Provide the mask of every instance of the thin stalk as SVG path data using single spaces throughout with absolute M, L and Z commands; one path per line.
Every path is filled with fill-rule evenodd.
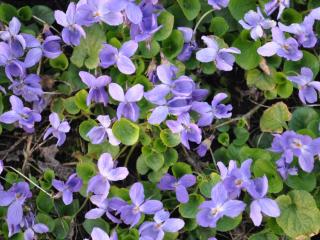
M 199 26 L 206 16 L 207 16 L 214 11 L 214 9 L 210 9 L 212 10 L 209 10 L 203 14 L 201 18 L 200 18 L 196 24 L 194 29 L 193 32 L 193 38 L 195 38 L 195 34 Z

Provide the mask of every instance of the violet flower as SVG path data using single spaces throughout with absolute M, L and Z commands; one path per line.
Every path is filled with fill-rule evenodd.
M 68 7 L 66 13 L 63 12 L 57 9 L 54 13 L 55 18 L 58 24 L 64 27 L 62 31 L 62 38 L 64 42 L 68 45 L 78 46 L 82 37 L 85 38 L 86 34 L 83 28 L 77 23 L 76 19 L 76 15 L 77 7 L 75 3 L 71 2 Z
M 161 240 L 163 239 L 166 232 L 174 233 L 177 232 L 184 227 L 185 224 L 184 221 L 178 218 L 170 218 L 170 214 L 169 212 L 164 210 L 159 210 L 161 211 L 156 212 L 154 216 L 154 222 L 148 221 L 145 222 L 139 227 L 140 239 L 152 239 Z
M 111 124 L 111 120 L 109 116 L 107 115 L 99 115 L 97 118 L 100 124 L 99 125 L 92 128 L 87 134 L 88 137 L 93 144 L 100 144 L 108 139 L 109 143 L 112 145 L 116 146 L 120 144 L 120 142 L 114 135 L 110 126 Z
M 263 16 L 259 7 L 257 7 L 257 11 L 256 12 L 252 10 L 251 10 L 244 15 L 244 19 L 239 21 L 239 22 L 244 29 L 250 30 L 250 35 L 252 39 L 256 40 L 262 37 L 264 33 L 263 29 L 270 29 L 276 26 L 276 22 L 272 20 L 266 19 Z
M 299 97 L 301 101 L 305 104 L 308 103 L 312 103 L 310 104 L 317 102 L 318 96 L 317 92 L 320 92 L 320 82 L 316 81 L 313 81 L 313 73 L 311 69 L 306 67 L 302 67 L 304 68 L 301 68 L 301 74 L 297 76 L 287 76 L 287 79 L 294 83 L 298 86 L 299 90 Z
M 23 227 L 27 229 L 24 232 L 24 240 L 32 240 L 37 239 L 35 233 L 41 234 L 49 232 L 49 228 L 44 224 L 40 223 L 35 223 L 35 217 L 33 213 L 29 213 L 28 215 L 24 217 L 23 222 Z
M 201 133 L 201 129 L 195 124 L 191 123 L 190 116 L 188 113 L 184 113 L 179 116 L 177 120 L 167 120 L 166 123 L 170 130 L 174 133 L 178 133 L 180 134 L 181 142 L 187 149 L 190 149 L 189 142 L 189 141 L 194 142 L 198 144 L 200 144 L 202 137 Z
M 42 47 L 43 55 L 48 58 L 52 59 L 56 58 L 62 54 L 61 45 L 60 46 L 61 38 L 58 36 L 51 35 L 51 36 L 46 37 L 43 43 L 42 42 Z
M 4 168 L 4 164 L 3 160 L 0 160 L 0 174 L 3 172 Z
M 274 27 L 273 29 L 272 27 L 272 36 L 273 40 L 272 41 L 267 43 L 260 47 L 259 47 L 257 51 L 259 55 L 263 56 L 268 57 L 272 56 L 276 54 L 281 57 L 283 57 L 288 60 L 294 61 L 298 61 L 299 60 L 303 57 L 303 52 L 298 49 L 299 45 L 299 44 L 295 39 L 291 37 L 287 39 L 286 39 L 284 34 L 278 27 Z
M 214 119 L 219 119 L 230 118 L 232 115 L 231 110 L 232 112 L 232 105 L 230 104 L 226 105 L 221 103 L 222 101 L 228 97 L 228 95 L 224 93 L 220 93 L 216 95 L 215 95 L 211 103 L 211 107 L 207 102 L 193 102 L 192 105 L 192 110 L 193 110 L 200 114 L 200 117 L 197 123 L 197 125 L 201 127 L 204 126 L 210 126 Z
M 178 27 L 178 30 L 182 32 L 184 39 L 184 45 L 182 50 L 178 56 L 177 57 L 178 60 L 183 62 L 187 61 L 191 58 L 193 51 L 195 51 L 198 47 L 196 41 L 193 40 L 193 29 L 186 27 Z
M 138 47 L 138 44 L 134 41 L 130 40 L 130 41 L 125 42 L 119 50 L 116 48 L 109 44 L 104 44 L 102 49 L 100 51 L 99 56 L 100 60 L 100 64 L 102 68 L 107 68 L 113 65 L 116 65 L 121 73 L 129 75 L 133 74 L 136 70 L 136 68 L 132 61 L 131 61 L 130 57 L 132 57 L 136 51 Z
M 40 122 L 41 120 L 41 115 L 35 111 L 27 107 L 24 107 L 23 102 L 17 97 L 13 95 L 9 99 L 11 104 L 12 110 L 6 112 L 1 115 L 0 116 L 0 122 L 7 124 L 17 123 L 19 127 L 24 129 L 26 132 L 30 133 L 34 132 L 34 126 L 35 122 Z
M 108 102 L 108 96 L 105 87 L 112 81 L 110 77 L 106 75 L 101 76 L 97 78 L 91 74 L 87 72 L 83 71 L 79 71 L 79 75 L 81 79 L 90 89 L 86 101 L 87 106 L 89 106 L 91 102 L 100 103 L 101 103 L 105 106 L 107 106 Z
M 104 201 L 107 197 L 109 193 L 110 185 L 109 181 L 117 181 L 125 179 L 128 175 L 129 173 L 127 168 L 125 167 L 115 167 L 115 164 L 110 153 L 103 153 L 98 160 L 98 164 L 97 164 L 99 172 L 96 176 L 93 177 L 89 180 L 87 189 L 87 193 L 92 192 L 95 194 L 94 198 L 96 202 L 100 202 Z
M 197 213 L 196 220 L 200 226 L 205 227 L 215 228 L 218 220 L 222 218 L 223 216 L 227 216 L 231 218 L 234 218 L 241 214 L 244 211 L 246 204 L 241 201 L 237 200 L 230 200 L 228 197 L 228 193 L 221 182 L 215 185 L 212 189 L 211 194 L 211 200 L 203 202 L 199 207 L 200 211 Z
M 268 180 L 266 176 L 256 179 L 252 180 L 252 181 L 247 190 L 248 190 L 249 194 L 254 198 L 250 205 L 250 217 L 252 220 L 255 226 L 260 226 L 262 221 L 262 213 L 270 217 L 275 217 L 275 218 L 280 216 L 280 210 L 276 201 L 272 199 L 265 197 L 267 193 L 268 189 Z
M 66 121 L 61 121 L 58 114 L 54 112 L 49 115 L 49 119 L 51 126 L 52 127 L 48 128 L 44 135 L 43 139 L 45 140 L 46 139 L 52 134 L 58 140 L 56 144 L 58 146 L 62 146 L 66 139 L 66 132 L 67 134 L 70 130 L 70 126 L 68 122 Z
M 177 200 L 181 203 L 186 203 L 189 201 L 189 197 L 187 189 L 188 188 L 192 186 L 196 183 L 196 177 L 191 174 L 187 174 L 183 176 L 179 179 L 177 179 L 173 176 L 167 173 L 161 179 L 157 186 L 159 189 L 164 191 L 167 190 L 175 191 Z
M 120 208 L 119 210 L 121 218 L 125 224 L 129 225 L 133 227 L 138 223 L 141 218 L 141 214 L 153 214 L 162 209 L 163 205 L 160 201 L 156 200 L 145 200 L 144 189 L 142 184 L 138 182 L 132 185 L 129 192 L 130 198 L 132 203 L 129 205 Z
M 231 54 L 239 54 L 241 53 L 239 49 L 233 47 L 229 48 L 220 48 L 216 40 L 213 38 L 205 36 L 200 37 L 206 43 L 207 47 L 200 50 L 196 53 L 196 59 L 201 62 L 205 63 L 214 62 L 217 68 L 217 69 L 225 71 L 230 71 L 233 69 L 233 65 L 235 61 L 235 57 Z
M 290 6 L 290 0 L 271 0 L 271 1 L 265 4 L 265 11 L 268 16 L 270 15 L 279 8 L 279 11 L 277 17 L 278 20 L 281 16 L 285 8 L 289 8 Z
M 8 227 L 14 226 L 20 224 L 20 223 L 23 219 L 23 206 L 26 200 L 30 198 L 31 198 L 32 194 L 29 188 L 29 185 L 25 182 L 14 183 L 13 186 L 7 191 L 0 191 L 0 206 L 9 206 L 7 212 L 7 219 Z
M 212 142 L 212 141 L 214 138 L 213 134 L 212 136 L 206 139 L 200 143 L 200 144 L 196 149 L 197 154 L 201 157 L 204 157 L 209 149 L 210 149 Z
M 110 236 L 101 229 L 97 227 L 94 227 L 91 233 L 91 239 L 94 240 L 118 240 L 118 237 L 116 231 L 113 231 L 113 234 L 109 237 Z
M 208 4 L 212 6 L 214 10 L 221 10 L 222 8 L 226 8 L 228 6 L 229 2 L 229 0 L 208 0 Z
M 122 116 L 123 117 L 127 118 L 135 122 L 136 121 L 138 120 L 140 114 L 140 110 L 136 102 L 140 101 L 143 97 L 144 92 L 144 88 L 143 85 L 139 84 L 134 85 L 133 87 L 129 88 L 125 94 L 122 88 L 119 84 L 115 83 L 111 83 L 109 86 L 109 93 L 112 98 L 120 102 L 117 109 L 117 117 L 119 120 Z
M 63 181 L 62 181 L 54 179 L 52 182 L 52 186 L 60 192 L 56 195 L 59 196 L 63 195 L 62 196 L 62 199 L 65 205 L 69 205 L 72 203 L 73 199 L 73 193 L 79 192 L 80 191 L 83 184 L 81 179 L 75 174 L 71 174 L 65 184 Z

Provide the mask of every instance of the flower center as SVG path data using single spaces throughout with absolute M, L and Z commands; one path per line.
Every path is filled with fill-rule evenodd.
M 136 214 L 140 212 L 140 210 L 139 206 L 135 206 L 133 209 L 133 213 Z
M 303 146 L 302 142 L 298 139 L 294 139 L 292 143 L 292 146 L 295 148 L 299 148 L 299 149 L 303 147 Z
M 218 214 L 222 209 L 222 208 L 223 207 L 219 206 L 215 208 L 212 208 L 210 213 L 211 213 L 212 216 L 214 216 Z
M 237 187 L 240 187 L 242 185 L 243 181 L 242 179 L 236 179 L 235 182 L 234 182 Z

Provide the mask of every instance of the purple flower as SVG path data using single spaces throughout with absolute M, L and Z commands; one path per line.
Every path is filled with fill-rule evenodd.
M 35 235 L 35 233 L 41 234 L 49 232 L 49 231 L 48 227 L 44 224 L 40 223 L 35 223 L 35 218 L 34 214 L 30 212 L 27 216 L 24 217 L 23 222 L 23 227 L 27 229 L 24 232 L 24 239 L 27 240 L 33 240 L 38 238 Z
M 35 111 L 27 107 L 24 107 L 23 102 L 17 97 L 13 95 L 13 96 L 10 97 L 11 108 L 13 109 L 0 115 L 0 122 L 7 124 L 17 123 L 20 128 L 23 128 L 26 132 L 31 133 L 34 131 L 34 126 L 35 122 L 40 122 L 41 120 L 41 115 Z
M 187 203 L 189 200 L 189 196 L 187 191 L 187 187 L 188 188 L 192 186 L 196 183 L 196 177 L 191 174 L 187 174 L 183 176 L 179 179 L 178 180 L 173 176 L 167 173 L 161 179 L 157 186 L 161 190 L 170 190 L 175 192 L 176 194 L 177 200 L 181 203 Z
M 189 141 L 194 142 L 198 144 L 200 144 L 202 137 L 201 133 L 201 129 L 195 124 L 191 123 L 190 116 L 188 113 L 184 113 L 179 116 L 177 120 L 167 120 L 166 123 L 167 125 L 173 133 L 178 133 L 180 134 L 181 142 L 187 149 L 190 149 L 189 142 Z
M 210 149 L 212 142 L 212 141 L 214 138 L 213 134 L 212 136 L 208 138 L 201 142 L 199 146 L 196 149 L 197 153 L 200 157 L 204 157 L 209 149 Z
M 118 237 L 116 231 L 113 231 L 113 234 L 109 237 L 107 233 L 106 233 L 101 229 L 97 227 L 94 227 L 91 233 L 91 239 L 94 240 L 118 240 Z
M 103 153 L 100 157 L 98 161 L 98 167 L 99 173 L 95 176 L 90 179 L 88 183 L 87 192 L 87 193 L 92 192 L 97 196 L 93 197 L 95 198 L 96 202 L 100 202 L 104 201 L 107 197 L 109 193 L 110 185 L 109 181 L 117 181 L 125 179 L 128 175 L 129 173 L 126 167 L 115 167 L 115 164 L 110 153 Z
M 55 18 L 58 24 L 64 27 L 62 31 L 62 38 L 63 40 L 66 44 L 76 46 L 80 44 L 80 41 L 82 37 L 86 38 L 86 34 L 83 28 L 77 23 L 76 19 L 76 15 L 77 7 L 75 3 L 71 2 L 68 7 L 66 13 L 63 12 L 57 9 L 54 13 Z
M 178 31 L 179 29 L 182 33 L 184 38 L 184 46 L 182 50 L 178 56 L 177 59 L 184 62 L 190 59 L 193 52 L 194 51 L 198 48 L 196 41 L 192 40 L 193 34 L 193 29 L 186 27 L 178 27 Z
M 55 36 L 54 35 L 46 37 L 42 45 L 42 47 L 43 55 L 48 58 L 52 59 L 56 58 L 60 55 L 62 54 L 60 43 L 61 42 L 61 38 L 59 36 Z
M 111 11 L 111 5 L 118 5 L 120 4 L 118 3 L 122 1 L 117 1 L 112 4 L 110 2 L 102 0 L 80 0 L 77 5 L 77 9 L 76 18 L 78 23 L 82 25 L 89 26 L 95 23 L 103 22 L 107 24 L 112 26 L 116 26 L 122 24 L 123 22 L 123 16 L 119 9 L 119 11 Z
M 125 74 L 130 75 L 134 73 L 136 69 L 135 66 L 131 60 L 130 57 L 132 57 L 136 51 L 138 47 L 138 44 L 134 41 L 130 40 L 130 41 L 125 42 L 119 50 L 111 45 L 109 44 L 104 44 L 99 54 L 100 62 L 100 63 L 103 68 L 107 68 L 113 65 L 117 65 L 118 68 L 121 73 Z
M 254 198 L 250 205 L 250 217 L 252 220 L 255 226 L 260 226 L 262 221 L 262 213 L 270 217 L 279 217 L 280 215 L 280 210 L 276 201 L 269 198 L 265 197 L 267 193 L 268 187 L 268 180 L 266 176 L 256 179 L 252 180 L 252 181 L 247 190 L 248 190 L 249 194 Z
M 204 126 L 210 126 L 214 119 L 220 119 L 229 118 L 233 115 L 230 111 L 232 110 L 232 105 L 230 104 L 226 105 L 221 103 L 222 101 L 228 97 L 228 95 L 224 93 L 220 93 L 216 95 L 215 96 L 211 103 L 211 107 L 208 103 L 204 102 L 193 102 L 192 105 L 192 110 L 193 110 L 200 114 L 200 117 L 197 123 L 197 125 L 201 127 Z
M 314 9 L 312 9 L 308 16 L 315 20 L 320 20 L 320 7 Z
M 92 101 L 96 103 L 101 103 L 105 106 L 107 106 L 108 102 L 108 96 L 105 87 L 112 81 L 110 77 L 106 75 L 98 77 L 98 78 L 95 77 L 91 74 L 87 72 L 81 71 L 80 70 L 79 75 L 82 81 L 90 88 L 86 101 L 88 107 Z
M 306 67 L 302 67 L 304 68 L 301 68 L 301 74 L 297 76 L 287 76 L 287 79 L 294 83 L 298 86 L 299 90 L 299 97 L 300 99 L 304 104 L 309 103 L 316 103 L 318 98 L 317 91 L 320 92 L 320 82 L 316 81 L 313 81 L 313 73 L 311 69 Z
M 58 114 L 54 112 L 49 115 L 49 119 L 51 126 L 52 127 L 48 128 L 44 135 L 44 140 L 48 138 L 48 136 L 52 134 L 54 137 L 58 139 L 58 140 L 56 144 L 58 146 L 62 146 L 66 139 L 66 132 L 67 134 L 70 130 L 70 126 L 68 122 L 67 121 L 63 121 L 61 122 Z
M 272 56 L 276 54 L 281 57 L 283 57 L 288 60 L 294 61 L 298 61 L 299 60 L 303 57 L 303 52 L 298 49 L 299 45 L 299 44 L 295 39 L 291 37 L 287 39 L 286 39 L 284 34 L 278 27 L 274 27 L 273 29 L 272 27 L 272 35 L 273 41 L 269 42 L 258 48 L 257 52 L 262 56 L 268 57 Z
M 0 160 L 0 174 L 3 172 L 4 168 L 4 164 L 3 160 Z
M 11 228 L 14 226 L 18 225 L 23 219 L 23 206 L 25 202 L 28 198 L 31 198 L 32 194 L 29 188 L 29 185 L 25 182 L 18 182 L 20 183 L 15 183 L 7 192 L 5 191 L 0 191 L 0 206 L 9 206 L 7 212 L 7 219 L 8 227 Z
M 108 139 L 110 144 L 116 146 L 120 144 L 120 141 L 116 139 L 116 138 L 113 133 L 111 127 L 110 128 L 111 122 L 110 117 L 107 115 L 99 115 L 97 118 L 100 124 L 99 125 L 92 128 L 87 134 L 87 135 L 93 144 L 99 144 L 103 142 Z
M 241 53 L 239 49 L 233 47 L 231 48 L 219 48 L 217 41 L 213 38 L 205 36 L 200 37 L 206 43 L 207 47 L 200 50 L 196 53 L 196 59 L 201 62 L 205 63 L 214 62 L 217 68 L 217 69 L 225 71 L 230 71 L 233 69 L 233 65 L 235 61 L 235 57 L 231 54 L 239 54 Z
M 140 101 L 143 97 L 144 92 L 144 88 L 143 85 L 139 84 L 134 85 L 133 87 L 129 88 L 125 94 L 122 88 L 119 84 L 115 83 L 111 83 L 109 86 L 109 93 L 112 98 L 120 102 L 117 109 L 117 117 L 119 120 L 122 116 L 123 117 L 127 118 L 135 122 L 136 121 L 138 120 L 140 114 L 140 110 L 136 102 Z
M 290 4 L 290 0 L 271 0 L 271 1 L 265 4 L 265 11 L 268 16 L 270 15 L 279 8 L 279 11 L 277 17 L 278 20 L 281 16 L 285 8 L 289 8 Z
M 221 10 L 222 8 L 226 8 L 228 6 L 229 2 L 229 0 L 208 0 L 208 4 L 212 6 L 214 10 Z
M 114 197 L 110 199 L 106 199 L 102 202 L 98 201 L 101 199 L 98 199 L 93 196 L 92 198 L 91 196 L 91 201 L 95 206 L 96 204 L 97 208 L 94 208 L 85 214 L 85 218 L 88 219 L 96 219 L 101 217 L 105 214 L 109 220 L 110 220 L 114 223 L 119 224 L 122 222 L 117 218 L 110 212 L 116 212 L 122 207 L 127 205 L 127 203 L 121 199 L 116 197 Z
M 218 220 L 222 218 L 223 216 L 227 216 L 231 218 L 235 218 L 244 211 L 246 205 L 242 201 L 236 200 L 230 200 L 228 197 L 228 193 L 221 182 L 215 185 L 212 189 L 211 194 L 211 200 L 203 202 L 199 207 L 199 211 L 196 217 L 197 222 L 200 226 L 205 227 L 215 228 Z
M 79 192 L 83 184 L 81 179 L 75 174 L 71 174 L 65 184 L 63 181 L 62 181 L 54 179 L 52 183 L 53 187 L 59 191 L 58 196 L 61 196 L 62 194 L 62 199 L 65 205 L 69 205 L 72 203 L 73 199 L 73 193 Z
M 264 17 L 261 12 L 260 8 L 258 7 L 256 12 L 252 10 L 251 10 L 245 14 L 244 19 L 239 21 L 239 22 L 242 26 L 245 29 L 250 30 L 250 35 L 252 39 L 256 40 L 262 37 L 264 32 L 263 30 L 266 29 L 270 29 L 276 26 L 276 22 L 272 20 L 266 19 Z
M 161 240 L 164 238 L 165 232 L 169 232 L 173 233 L 177 232 L 184 227 L 185 224 L 184 221 L 178 218 L 170 218 L 170 214 L 169 212 L 164 210 L 159 210 L 154 216 L 154 222 L 147 221 L 142 224 L 139 229 L 140 237 L 141 235 L 140 239 L 152 239 Z
M 129 192 L 130 198 L 132 203 L 129 205 L 120 208 L 119 210 L 121 218 L 124 222 L 125 224 L 130 225 L 131 225 L 131 227 L 135 226 L 139 221 L 142 213 L 145 214 L 153 214 L 162 209 L 163 205 L 160 201 L 156 200 L 145 200 L 144 189 L 142 184 L 138 182 L 132 185 Z

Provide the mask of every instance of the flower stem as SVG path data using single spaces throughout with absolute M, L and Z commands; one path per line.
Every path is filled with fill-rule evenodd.
M 210 9 L 212 10 L 209 10 L 203 14 L 201 18 L 200 18 L 196 24 L 194 29 L 193 32 L 193 38 L 195 38 L 195 34 L 199 26 L 206 16 L 213 12 L 214 10 L 215 9 Z

